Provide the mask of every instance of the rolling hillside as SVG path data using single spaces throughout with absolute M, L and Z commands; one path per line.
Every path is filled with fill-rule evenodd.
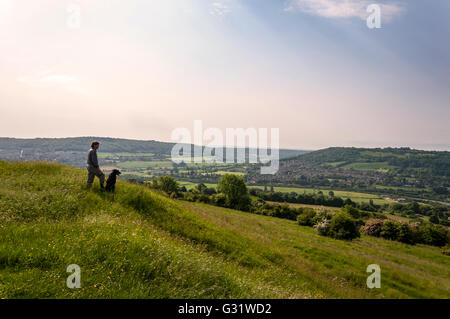
M 352 242 L 341 241 L 317 235 L 312 228 L 298 226 L 295 222 L 200 204 L 171 200 L 142 186 L 119 181 L 115 195 L 102 193 L 96 188 L 85 190 L 85 171 L 54 163 L 35 162 L 11 163 L 0 161 L 0 298 L 260 298 L 450 298 L 450 257 L 441 253 L 439 248 L 421 245 L 413 246 L 366 236 Z M 380 264 L 382 273 L 381 289 L 370 290 L 366 286 L 366 266 L 375 263 Z M 67 289 L 66 284 L 66 267 L 72 263 L 81 266 L 81 289 Z
M 25 160 L 30 161 L 42 160 L 51 161 L 55 161 L 77 167 L 84 167 L 86 154 L 93 140 L 97 140 L 101 142 L 101 148 L 99 153 L 106 154 L 105 158 L 116 159 L 120 162 L 137 161 L 139 160 L 152 162 L 170 159 L 172 149 L 175 143 L 162 142 L 151 140 L 150 141 L 103 137 L 74 137 L 72 138 L 42 138 L 30 139 L 0 138 L 0 159 L 11 161 Z M 280 149 L 280 158 L 288 158 L 307 152 L 300 150 L 294 150 Z
M 334 147 L 303 154 L 293 158 L 281 160 L 280 169 L 275 176 L 263 176 L 254 171 L 249 174 L 249 180 L 257 184 L 277 184 L 307 187 L 315 187 L 359 191 L 376 194 L 382 194 L 400 197 L 433 199 L 443 201 L 449 201 L 450 193 L 450 152 L 413 150 L 408 148 L 352 148 Z

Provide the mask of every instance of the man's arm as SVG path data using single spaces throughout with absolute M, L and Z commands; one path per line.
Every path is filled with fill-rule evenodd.
M 90 153 L 90 161 L 92 165 L 96 168 L 99 168 L 98 160 L 96 151 L 92 150 Z

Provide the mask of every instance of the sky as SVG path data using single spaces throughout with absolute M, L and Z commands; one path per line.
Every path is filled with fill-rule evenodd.
M 395 1 L 355 0 L 97 0 L 0 0 L 0 136 L 20 138 L 94 136 L 170 141 L 172 131 L 183 127 L 193 130 L 194 120 L 202 120 L 204 128 L 279 128 L 281 148 L 316 149 L 335 146 L 376 147 L 408 147 L 431 150 L 450 150 L 450 0 L 401 0 Z M 366 7 L 374 3 L 381 7 L 381 28 L 368 29 Z

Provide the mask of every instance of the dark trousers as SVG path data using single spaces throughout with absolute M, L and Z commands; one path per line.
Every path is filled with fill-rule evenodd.
M 98 168 L 91 166 L 87 165 L 88 174 L 87 186 L 90 187 L 91 187 L 94 181 L 96 175 L 99 179 L 101 187 L 103 187 L 105 180 L 105 176 L 102 171 Z

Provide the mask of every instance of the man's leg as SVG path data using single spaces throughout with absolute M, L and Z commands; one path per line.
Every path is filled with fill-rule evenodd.
M 97 170 L 96 175 L 99 179 L 101 189 L 102 188 L 104 188 L 105 176 L 102 171 L 99 170 L 101 169 L 95 169 Z
M 88 172 L 88 176 L 87 185 L 88 188 L 91 188 L 94 181 L 95 175 L 95 173 L 89 168 L 87 168 Z

